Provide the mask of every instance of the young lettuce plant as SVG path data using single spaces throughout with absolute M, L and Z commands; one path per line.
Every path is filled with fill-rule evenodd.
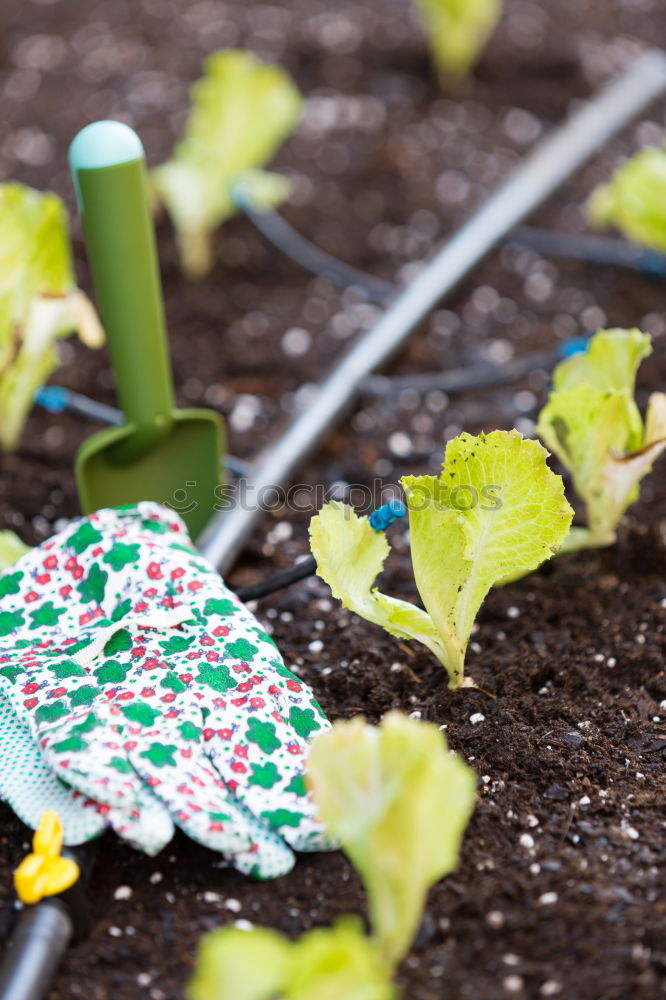
M 187 1000 L 342 1000 L 395 1000 L 398 992 L 388 979 L 373 942 L 364 935 L 361 921 L 353 917 L 342 917 L 332 927 L 310 930 L 293 943 L 276 931 L 260 927 L 243 930 L 229 926 L 210 932 L 201 942 L 194 971 L 186 990 Z
M 386 968 L 392 971 L 403 958 L 417 931 L 429 887 L 457 867 L 461 840 L 474 807 L 476 782 L 474 771 L 459 757 L 448 752 L 447 742 L 437 726 L 413 720 L 396 711 L 386 714 L 380 727 L 367 726 L 362 718 L 336 724 L 313 742 L 308 761 L 308 777 L 322 820 L 360 873 L 367 893 L 372 933 Z
M 592 223 L 599 226 L 614 226 L 631 240 L 656 251 L 666 251 L 666 149 L 645 148 L 617 168 L 609 182 L 596 188 L 588 201 L 587 212 Z
M 476 779 L 472 770 L 458 757 L 448 752 L 446 740 L 438 728 L 391 711 L 377 728 L 368 725 L 360 718 L 335 724 L 312 743 L 307 776 L 322 818 L 361 875 L 367 892 L 372 934 L 367 938 L 357 917 L 343 917 L 331 927 L 311 930 L 292 943 L 276 932 L 260 928 L 245 931 L 227 927 L 209 934 L 202 942 L 195 971 L 188 987 L 187 1000 L 394 1000 L 398 994 L 391 977 L 416 933 L 429 887 L 457 866 L 461 839 L 474 807 Z
M 612 545 L 616 539 L 616 530 L 622 514 L 638 496 L 640 482 L 666 447 L 666 393 L 654 393 L 649 400 L 645 425 L 634 399 L 635 378 L 640 361 L 651 353 L 650 336 L 638 330 L 611 329 L 598 332 L 590 341 L 586 351 L 560 363 L 554 371 L 552 392 L 539 417 L 537 432 L 547 446 L 571 473 L 575 490 L 585 503 L 587 527 L 574 527 L 563 544 L 563 551 Z
M 427 33 L 433 58 L 440 74 L 456 77 L 464 76 L 476 61 L 500 17 L 502 8 L 502 0 L 415 0 Z
M 15 562 L 30 550 L 15 533 L 10 530 L 0 530 L 0 573 Z
M 289 192 L 286 178 L 259 170 L 272 156 L 297 123 L 303 99 L 288 75 L 279 66 L 262 64 L 250 52 L 228 50 L 211 54 L 204 63 L 204 76 L 191 87 L 191 109 L 184 132 L 170 159 L 152 171 L 151 180 L 156 197 L 166 208 L 174 225 L 183 270 L 191 278 L 201 278 L 207 274 L 213 263 L 212 237 L 217 226 L 236 213 L 231 186 L 240 179 L 256 204 L 269 208 L 279 204 Z
M 547 451 L 536 441 L 524 440 L 518 432 L 496 431 L 474 437 L 465 433 L 447 443 L 441 475 L 402 478 L 409 512 L 411 556 L 416 585 L 426 610 L 389 596 L 372 587 L 390 550 L 385 535 L 373 532 L 367 517 L 359 517 L 348 505 L 330 501 L 310 522 L 310 541 L 318 572 L 344 606 L 400 638 L 418 640 L 428 647 L 447 670 L 450 690 L 463 685 L 465 655 L 477 611 L 491 587 L 512 574 L 530 572 L 555 553 L 568 533 L 573 513 L 564 496 L 563 480 L 546 466 Z
M 41 193 L 17 183 L 0 184 L 0 447 L 8 452 L 16 448 L 35 394 L 58 364 L 55 341 L 74 332 L 90 347 L 99 347 L 103 341 L 103 332 L 94 309 L 86 295 L 75 286 L 66 212 L 63 202 L 53 193 Z

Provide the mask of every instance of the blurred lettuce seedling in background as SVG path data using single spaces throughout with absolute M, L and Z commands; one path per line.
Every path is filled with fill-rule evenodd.
M 415 0 L 427 34 L 433 59 L 441 76 L 462 77 L 471 70 L 499 20 L 502 10 L 502 0 Z
M 538 419 L 537 433 L 571 474 L 575 490 L 585 503 L 587 527 L 573 527 L 561 551 L 612 545 L 615 541 L 617 527 L 623 513 L 638 498 L 640 481 L 651 469 L 653 463 L 666 448 L 666 393 L 651 394 L 644 423 L 634 397 L 636 374 L 641 361 L 651 353 L 651 337 L 637 329 L 600 330 L 589 342 L 587 351 L 562 362 L 555 369 L 551 394 Z
M 587 214 L 593 224 L 599 226 L 614 226 L 632 241 L 653 250 L 666 251 L 666 149 L 647 148 L 640 151 L 617 168 L 608 183 L 601 185 L 594 190 L 587 203 Z
M 301 113 L 302 97 L 288 74 L 278 66 L 263 64 L 251 53 L 239 50 L 227 50 L 211 54 L 204 63 L 204 76 L 191 87 L 191 108 L 182 138 L 178 142 L 170 159 L 150 172 L 155 196 L 166 208 L 174 226 L 183 271 L 191 278 L 203 278 L 213 265 L 213 235 L 216 227 L 237 212 L 232 195 L 233 184 L 241 179 L 248 195 L 256 205 L 267 209 L 277 206 L 289 193 L 287 178 L 260 170 L 295 127 Z
M 15 562 L 30 550 L 30 547 L 24 544 L 20 538 L 13 532 L 9 530 L 2 530 L 0 533 L 0 573 Z
M 90 347 L 100 347 L 104 339 L 103 331 L 96 313 L 88 297 L 76 287 L 68 229 L 67 213 L 63 202 L 53 193 L 41 193 L 17 183 L 0 184 L 0 447 L 8 452 L 16 448 L 36 392 L 58 366 L 57 340 L 74 332 Z

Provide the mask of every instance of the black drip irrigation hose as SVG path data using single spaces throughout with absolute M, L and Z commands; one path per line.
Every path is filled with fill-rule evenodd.
M 245 185 L 237 183 L 233 187 L 232 196 L 235 204 L 248 218 L 262 235 L 277 249 L 306 270 L 342 288 L 356 288 L 370 300 L 384 306 L 395 298 L 399 290 L 393 283 L 366 273 L 340 260 L 318 247 L 299 233 L 276 211 L 259 211 L 252 203 Z
M 365 396 L 385 397 L 401 393 L 406 390 L 412 390 L 420 393 L 438 390 L 452 394 L 483 388 L 492 388 L 517 381 L 537 369 L 550 368 L 562 357 L 563 350 L 568 349 L 568 341 L 549 350 L 531 353 L 503 364 L 479 364 L 468 367 L 433 373 L 396 376 L 392 377 L 378 376 L 370 376 L 360 385 L 360 393 Z
M 266 578 L 253 584 L 235 588 L 236 595 L 245 602 L 262 598 L 287 587 L 295 583 L 314 575 L 317 569 L 316 561 L 313 556 L 307 556 L 295 565 L 286 569 L 272 574 Z
M 650 250 L 624 240 L 601 236 L 584 234 L 571 234 L 534 227 L 519 227 L 512 230 L 503 241 L 505 245 L 512 245 L 532 250 L 542 255 L 559 257 L 599 264 L 636 270 L 648 277 L 659 280 L 666 280 L 666 254 Z
M 379 304 L 387 304 L 400 292 L 397 286 L 356 269 L 322 250 L 295 230 L 281 215 L 274 211 L 262 211 L 252 206 L 246 191 L 237 186 L 233 193 L 235 203 L 271 245 L 309 272 L 323 278 L 341 288 L 356 288 L 369 299 Z M 594 235 L 572 234 L 534 227 L 516 227 L 502 241 L 504 245 L 526 248 L 545 256 L 559 257 L 602 265 L 631 269 L 657 280 L 666 280 L 666 254 L 646 249 L 624 240 Z

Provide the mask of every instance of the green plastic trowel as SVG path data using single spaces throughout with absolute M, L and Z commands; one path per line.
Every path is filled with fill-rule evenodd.
M 113 121 L 99 121 L 86 126 L 71 143 L 69 159 L 82 220 L 87 251 L 116 381 L 118 398 L 126 421 L 122 425 L 100 431 L 83 443 L 77 454 L 75 470 L 82 512 L 150 500 L 167 504 L 183 517 L 194 539 L 201 532 L 214 511 L 220 482 L 223 427 L 219 414 L 207 409 L 175 410 L 153 226 L 150 214 L 144 152 L 140 139 L 128 125 Z

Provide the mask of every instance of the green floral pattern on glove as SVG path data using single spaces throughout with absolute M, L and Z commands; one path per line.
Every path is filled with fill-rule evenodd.
M 29 732 L 46 766 L 71 789 L 79 804 L 101 816 L 122 836 L 152 854 L 172 837 L 174 822 L 196 840 L 220 852 L 240 871 L 264 878 L 282 874 L 293 866 L 293 850 L 321 850 L 329 846 L 302 777 L 309 739 L 328 724 L 310 690 L 287 670 L 272 640 L 191 543 L 178 516 L 154 503 L 143 503 L 127 509 L 105 510 L 74 523 L 0 574 L 0 694 Z

